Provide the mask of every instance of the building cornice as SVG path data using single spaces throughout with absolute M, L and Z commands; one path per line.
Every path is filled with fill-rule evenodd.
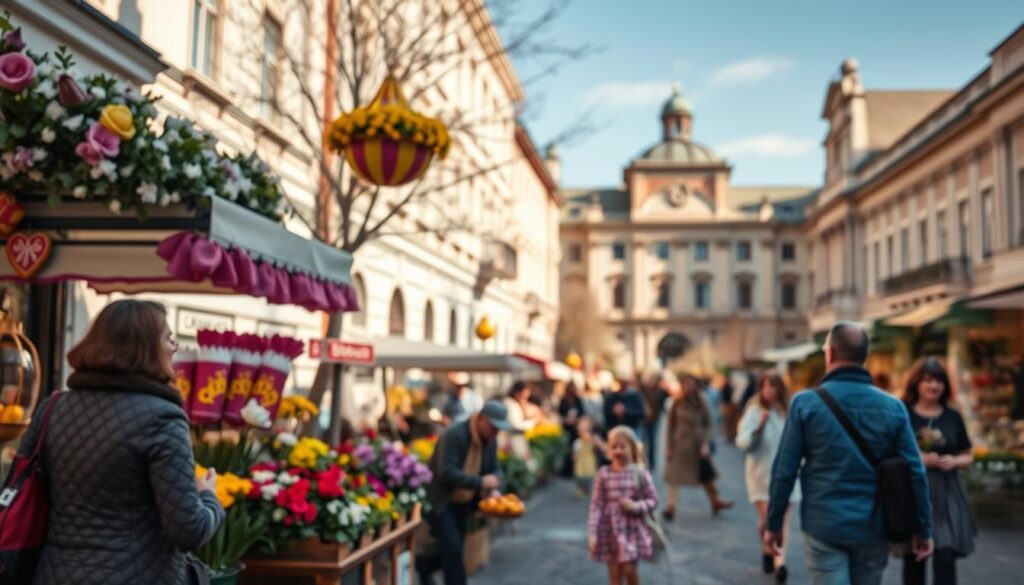
M 526 159 L 547 191 L 549 196 L 555 203 L 560 210 L 564 206 L 564 200 L 559 191 L 558 186 L 551 175 L 545 163 L 541 158 L 531 137 L 527 129 L 522 124 L 517 121 L 515 127 L 515 139 Z
M 498 76 L 509 95 L 510 100 L 515 103 L 521 102 L 524 98 L 524 91 L 502 41 L 486 6 L 484 0 L 461 0 L 460 3 L 474 31 L 482 46 L 487 59 L 492 63 Z

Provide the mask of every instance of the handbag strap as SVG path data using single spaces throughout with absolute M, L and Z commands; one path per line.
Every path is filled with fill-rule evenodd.
M 39 457 L 44 443 L 52 413 L 55 408 L 57 403 L 65 393 L 64 391 L 58 391 L 53 394 L 47 403 L 43 413 L 42 418 L 31 457 L 35 459 Z
M 849 436 L 854 442 L 863 456 L 873 468 L 877 469 L 881 463 L 872 451 L 863 437 L 848 418 L 839 405 L 824 387 L 818 387 L 814 391 L 826 405 L 833 414 Z
M 634 475 L 636 480 L 638 496 L 639 499 L 645 499 L 644 494 L 644 489 L 646 482 L 640 467 L 634 464 Z M 655 519 L 654 510 L 652 509 L 646 511 L 645 515 L 648 515 L 652 520 Z

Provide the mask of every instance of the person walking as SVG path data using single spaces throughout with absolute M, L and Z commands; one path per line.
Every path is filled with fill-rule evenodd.
M 574 445 L 578 435 L 577 427 L 581 418 L 585 416 L 583 403 L 575 382 L 571 381 L 567 384 L 563 395 L 558 402 L 557 411 L 569 444 Z M 573 454 L 571 450 L 567 454 L 561 472 L 564 477 L 573 477 Z
M 657 446 L 661 421 L 668 395 L 666 388 L 668 383 L 664 376 L 655 374 L 647 376 L 640 386 L 640 392 L 642 396 L 644 405 L 644 416 L 640 429 L 640 437 L 645 448 L 646 459 L 650 462 L 653 469 L 657 460 Z
M 736 442 L 737 447 L 746 452 L 745 468 L 748 497 L 757 510 L 759 519 L 758 527 L 759 541 L 763 541 L 766 524 L 769 494 L 771 467 L 779 448 L 788 408 L 788 392 L 781 377 L 773 372 L 761 375 L 756 385 L 757 395 L 747 408 L 739 424 Z M 785 565 L 786 549 L 783 545 L 777 555 L 763 554 L 762 567 L 766 574 L 774 574 L 778 583 L 785 583 L 788 578 L 788 571 Z M 784 544 L 788 542 L 788 513 L 783 524 Z M 800 498 L 799 486 L 795 486 L 790 502 L 798 502 Z
M 608 434 L 608 453 L 611 463 L 601 468 L 594 483 L 588 517 L 588 541 L 591 558 L 608 566 L 609 585 L 639 585 L 637 565 L 639 560 L 653 560 L 653 537 L 644 517 L 658 506 L 658 499 L 651 475 L 643 466 L 642 446 L 633 429 L 625 426 L 616 426 Z
M 614 381 L 609 391 L 605 393 L 603 408 L 606 428 L 610 429 L 619 426 L 626 426 L 637 432 L 644 419 L 644 400 L 640 393 L 631 385 L 618 381 Z
M 904 398 L 927 472 L 933 514 L 935 547 L 932 563 L 934 585 L 956 585 L 956 561 L 971 554 L 974 550 L 975 526 L 965 488 L 958 470 L 969 468 L 973 463 L 972 446 L 962 416 L 949 405 L 952 395 L 950 380 L 944 367 L 936 358 L 925 358 L 916 363 L 909 377 Z M 903 581 L 905 585 L 926 585 L 926 565 L 911 554 L 904 556 Z
M 216 473 L 213 469 L 197 480 L 187 420 L 180 393 L 168 384 L 173 376 L 171 361 L 178 346 L 168 327 L 165 307 L 151 301 L 119 300 L 102 308 L 83 339 L 66 355 L 73 372 L 67 381 L 70 391 L 57 393 L 48 400 L 57 400 L 42 442 L 42 466 L 46 473 L 50 507 L 47 533 L 32 584 L 37 585 L 127 585 L 131 584 L 182 585 L 189 583 L 189 564 L 185 555 L 210 539 L 226 515 L 215 495 Z M 22 441 L 18 454 L 26 456 L 34 449 L 43 416 L 36 416 Z
M 798 474 L 802 487 L 801 523 L 804 533 L 806 558 L 813 585 L 879 585 L 888 559 L 889 548 L 878 498 L 878 475 L 821 396 L 814 392 L 802 392 L 793 397 L 771 476 L 767 526 L 764 538 L 765 553 L 777 556 L 782 552 L 784 519 Z M 932 520 L 926 475 L 906 410 L 902 403 L 873 385 L 871 375 L 863 366 L 869 351 L 869 335 L 860 324 L 840 321 L 829 332 L 824 349 L 827 374 L 819 386 L 835 401 L 880 461 L 897 455 L 909 464 L 917 517 L 917 533 L 913 538 L 912 547 L 916 559 L 923 560 L 932 553 Z
M 453 425 L 441 434 L 428 465 L 434 475 L 427 489 L 427 500 L 431 508 L 425 518 L 432 536 L 438 545 L 436 550 L 417 556 L 416 567 L 420 582 L 425 585 L 432 583 L 433 574 L 439 570 L 443 571 L 445 585 L 466 585 L 467 577 L 464 562 L 464 549 L 467 521 L 481 499 L 498 493 L 501 483 L 497 451 L 497 436 L 500 431 L 509 429 L 508 410 L 501 402 L 492 400 L 485 403 L 479 413 L 470 416 L 467 420 Z
M 711 431 L 712 427 L 710 407 L 701 392 L 697 379 L 691 375 L 685 375 L 681 381 L 681 388 L 669 407 L 666 438 L 666 468 L 664 474 L 667 504 L 662 515 L 668 521 L 673 521 L 678 503 L 678 489 L 684 486 L 702 486 L 708 499 L 713 515 L 718 515 L 721 511 L 733 507 L 733 502 L 721 499 L 715 482 L 718 475 L 711 458 Z

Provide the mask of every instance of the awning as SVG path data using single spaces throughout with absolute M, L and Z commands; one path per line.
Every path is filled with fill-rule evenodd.
M 767 362 L 779 363 L 784 362 L 799 362 L 805 359 L 809 356 L 821 350 L 821 345 L 813 342 L 805 342 L 805 343 L 770 349 L 763 352 L 760 359 Z
M 220 197 L 213 197 L 210 210 L 188 210 L 184 206 L 152 207 L 150 216 L 143 221 L 130 214 L 114 214 L 101 204 L 67 200 L 52 208 L 41 200 L 20 200 L 27 216 L 18 229 L 24 233 L 48 233 L 53 245 L 49 260 L 30 280 L 39 283 L 84 281 L 101 293 L 118 292 L 132 293 L 147 292 L 226 294 L 240 294 L 265 298 L 269 303 L 300 305 L 310 310 L 349 311 L 357 309 L 356 297 L 349 286 L 352 255 L 288 231 L 285 227 Z M 8 262 L 0 262 L 0 280 L 21 280 Z
M 955 301 L 955 299 L 947 298 L 922 305 L 905 313 L 885 320 L 885 324 L 892 326 L 907 327 L 917 328 L 928 324 L 940 318 L 946 314 Z
M 430 371 L 505 372 L 523 373 L 538 370 L 537 366 L 521 358 L 512 355 L 491 353 L 470 349 L 426 342 L 412 341 L 396 337 L 389 337 L 374 341 L 377 366 L 397 368 L 418 368 Z
M 565 364 L 557 361 L 549 360 L 522 352 L 515 352 L 513 355 L 537 366 L 540 374 L 547 380 L 567 382 L 572 379 L 572 369 Z
M 967 307 L 975 309 L 1024 309 L 1024 288 L 1019 288 L 1011 290 L 1004 291 L 970 300 L 967 304 Z

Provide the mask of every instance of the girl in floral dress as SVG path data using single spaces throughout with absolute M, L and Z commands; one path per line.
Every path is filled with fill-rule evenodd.
M 594 483 L 589 513 L 588 532 L 590 553 L 593 560 L 607 564 L 610 585 L 639 585 L 637 564 L 640 559 L 653 560 L 653 539 L 645 519 L 658 505 L 658 499 L 650 473 L 643 466 L 642 448 L 633 430 L 624 426 L 617 426 L 609 432 L 607 449 L 611 463 L 601 468 Z

